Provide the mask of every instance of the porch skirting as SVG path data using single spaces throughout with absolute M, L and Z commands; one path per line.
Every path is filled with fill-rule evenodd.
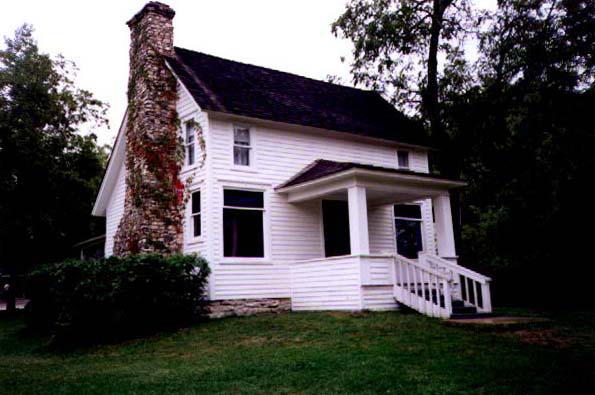
M 291 302 L 290 298 L 264 298 L 262 299 L 242 299 L 220 300 L 210 301 L 208 307 L 209 311 L 208 316 L 211 318 L 220 318 L 232 316 L 245 316 L 263 313 L 279 313 L 289 311 L 291 310 Z

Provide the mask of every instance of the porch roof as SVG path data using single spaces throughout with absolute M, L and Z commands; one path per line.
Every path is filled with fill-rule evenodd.
M 321 197 L 346 198 L 346 189 L 352 186 L 364 186 L 368 191 L 368 200 L 374 204 L 394 203 L 430 197 L 448 193 L 449 189 L 466 185 L 464 181 L 451 179 L 438 175 L 407 170 L 382 167 L 352 162 L 340 162 L 318 159 L 276 188 L 277 192 L 287 194 L 289 202 L 299 202 Z

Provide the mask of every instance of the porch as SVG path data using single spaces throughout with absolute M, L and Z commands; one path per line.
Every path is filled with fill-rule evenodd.
M 489 285 L 490 279 L 457 264 L 449 190 L 465 184 L 461 182 L 421 173 L 363 165 L 318 160 L 276 190 L 285 195 L 290 204 L 321 200 L 324 232 L 325 255 L 315 259 L 294 262 L 290 265 L 292 308 L 296 310 L 376 310 L 396 308 L 397 302 L 408 306 L 424 314 L 444 318 L 466 313 L 491 313 Z M 435 238 L 435 249 L 418 246 L 413 255 L 409 244 L 415 243 L 416 237 L 408 244 L 399 243 L 396 233 L 402 234 L 396 219 L 393 236 L 396 240 L 392 250 L 371 253 L 370 245 L 375 242 L 370 233 L 369 213 L 380 207 L 409 204 L 429 199 L 433 208 L 433 234 L 425 237 Z M 344 220 L 339 209 L 325 209 L 325 201 L 328 207 L 345 205 Z

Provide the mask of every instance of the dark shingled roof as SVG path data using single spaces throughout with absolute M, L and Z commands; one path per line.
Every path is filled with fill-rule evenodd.
M 284 183 L 275 189 L 279 189 L 296 185 L 311 181 L 348 170 L 353 169 L 361 169 L 375 171 L 387 172 L 396 174 L 411 175 L 422 177 L 446 180 L 457 182 L 461 180 L 450 179 L 436 174 L 416 172 L 409 170 L 390 168 L 350 162 L 337 162 L 328 160 L 318 159 L 306 167 Z
M 357 89 L 316 80 L 292 74 L 237 62 L 176 47 L 175 58 L 168 58 L 169 64 L 200 106 L 206 110 L 319 128 L 390 140 L 405 143 L 427 146 L 428 142 L 421 124 L 412 120 L 397 110 L 376 92 Z

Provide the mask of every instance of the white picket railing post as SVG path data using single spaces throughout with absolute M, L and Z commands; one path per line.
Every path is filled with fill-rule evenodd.
M 446 313 L 445 311 L 446 317 L 450 317 L 452 313 L 452 302 L 450 289 L 450 285 L 449 281 L 445 280 L 443 280 L 444 294 L 444 302 Z
M 481 284 L 482 298 L 483 306 L 482 310 L 486 312 L 490 312 L 492 311 L 491 298 L 490 287 L 490 283 L 491 282 L 487 281 L 485 283 Z

